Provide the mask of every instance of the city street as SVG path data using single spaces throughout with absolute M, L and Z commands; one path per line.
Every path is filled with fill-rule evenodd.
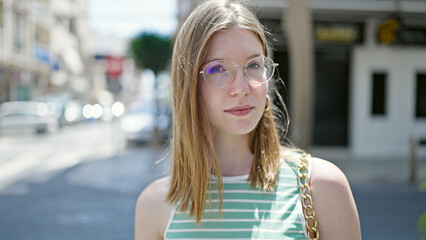
M 126 148 L 117 123 L 93 122 L 63 128 L 56 132 L 45 135 L 36 135 L 24 134 L 0 137 L 0 240 L 22 240 L 32 239 L 36 240 L 71 239 L 88 240 L 96 239 L 113 240 L 133 238 L 133 223 L 135 202 L 140 191 L 153 180 L 167 174 L 169 163 L 166 147 L 154 148 L 142 145 Z M 421 239 L 416 229 L 416 223 L 419 216 L 426 211 L 426 193 L 418 191 L 417 186 L 408 184 L 398 179 L 393 181 L 388 179 L 372 182 L 359 180 L 352 174 L 350 178 L 352 189 L 357 203 L 361 221 L 363 239 Z M 358 165 L 352 164 L 352 169 L 370 169 L 364 173 L 363 178 L 368 179 L 366 175 L 372 169 L 366 160 Z M 345 171 L 350 171 L 347 165 L 336 162 Z
M 8 136 L 0 138 L 0 240 L 50 239 L 133 239 L 133 213 L 136 199 L 141 190 L 151 181 L 167 173 L 168 162 L 164 148 L 154 149 L 145 146 L 129 148 L 123 151 L 124 145 L 117 125 L 101 122 L 67 127 L 57 132 L 42 136 L 32 135 Z M 154 163 L 166 156 L 164 160 L 158 164 Z

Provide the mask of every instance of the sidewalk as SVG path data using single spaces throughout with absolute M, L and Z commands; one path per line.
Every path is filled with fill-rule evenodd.
M 409 156 L 402 158 L 387 158 L 381 157 L 363 158 L 354 156 L 347 148 L 327 148 L 311 148 L 309 151 L 313 156 L 327 160 L 333 163 L 341 169 L 345 174 L 348 180 L 351 184 L 368 183 L 409 183 L 410 169 L 410 163 Z M 417 182 L 426 177 L 426 158 L 417 158 Z
M 421 239 L 417 226 L 417 222 L 421 215 L 426 212 L 426 191 L 420 191 L 418 187 L 422 177 L 426 177 L 424 172 L 426 169 L 426 159 L 418 159 L 417 167 L 417 180 L 414 184 L 409 183 L 409 171 L 410 167 L 408 157 L 404 159 L 366 158 L 356 158 L 350 154 L 349 150 L 342 148 L 317 148 L 308 150 L 313 156 L 329 160 L 338 166 L 345 174 L 350 184 L 357 207 L 360 219 L 362 238 L 367 240 L 371 239 L 402 240 L 408 239 L 413 240 Z

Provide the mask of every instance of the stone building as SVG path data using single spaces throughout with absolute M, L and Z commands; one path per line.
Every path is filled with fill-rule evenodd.
M 30 100 L 46 94 L 60 94 L 67 93 L 84 95 L 88 90 L 90 86 L 88 81 L 85 67 L 90 39 L 89 29 L 86 18 L 86 0 L 0 0 L 0 103 L 13 100 Z

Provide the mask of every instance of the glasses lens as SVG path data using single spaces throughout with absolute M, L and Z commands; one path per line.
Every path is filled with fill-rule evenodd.
M 210 63 L 206 66 L 204 70 L 204 74 L 206 81 L 213 84 L 218 88 L 222 88 L 226 86 L 230 79 L 232 75 L 232 70 L 233 66 L 226 62 L 222 61 L 215 61 L 211 63 Z
M 240 64 L 234 65 L 229 62 L 220 60 L 209 63 L 204 69 L 203 74 L 205 79 L 209 84 L 213 84 L 217 88 L 223 88 L 227 86 L 232 80 L 234 76 L 236 66 L 245 66 L 244 70 L 247 77 L 249 81 L 260 84 L 264 83 L 270 80 L 274 74 L 275 66 L 274 62 L 270 59 L 265 57 L 257 57 L 252 59 L 245 65 Z
M 273 75 L 274 69 L 273 61 L 271 59 L 264 57 L 258 57 L 251 60 L 250 61 L 247 65 L 246 69 L 246 73 L 249 78 L 250 81 L 258 83 L 263 83 L 269 81 Z

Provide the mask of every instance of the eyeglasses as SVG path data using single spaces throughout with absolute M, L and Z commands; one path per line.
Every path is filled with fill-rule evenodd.
M 274 73 L 275 69 L 278 64 L 273 62 L 273 60 L 269 58 L 260 56 L 250 59 L 247 64 L 233 64 L 227 61 L 223 60 L 212 61 L 205 66 L 204 70 L 198 73 L 203 74 L 204 78 L 209 84 L 213 84 L 217 88 L 223 88 L 229 85 L 234 78 L 236 71 L 236 67 L 244 67 L 244 73 L 249 81 L 255 84 L 263 84 L 269 81 L 272 77 Z

